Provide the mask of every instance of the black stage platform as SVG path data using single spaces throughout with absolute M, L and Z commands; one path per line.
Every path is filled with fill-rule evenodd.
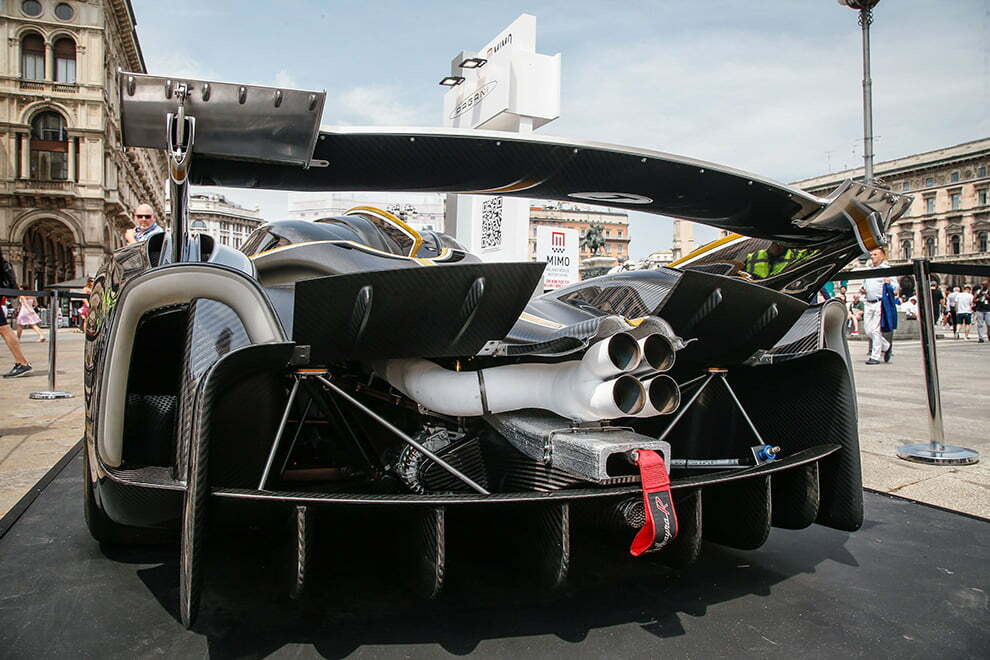
M 211 535 L 206 589 L 196 630 L 186 632 L 177 620 L 178 560 L 175 545 L 101 549 L 84 530 L 80 455 L 68 461 L 0 539 L 0 657 L 216 657 L 381 656 L 432 657 L 443 655 L 598 657 L 986 657 L 990 649 L 990 523 L 890 497 L 867 493 L 867 525 L 854 535 L 815 526 L 799 533 L 775 529 L 764 548 L 749 553 L 706 544 L 700 562 L 679 572 L 623 555 L 625 549 L 574 543 L 575 556 L 567 588 L 547 594 L 519 583 L 510 565 L 474 560 L 468 567 L 451 552 L 450 585 L 438 601 L 422 601 L 396 585 L 390 556 L 364 548 L 354 552 L 352 539 L 320 538 L 321 572 L 307 599 L 289 600 L 282 545 L 269 537 L 218 541 Z M 493 545 L 505 533 L 492 529 Z

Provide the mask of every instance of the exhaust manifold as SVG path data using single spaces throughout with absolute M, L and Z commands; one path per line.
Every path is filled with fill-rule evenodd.
M 375 364 L 375 371 L 392 385 L 423 406 L 438 413 L 454 416 L 476 416 L 532 408 L 548 410 L 566 418 L 583 422 L 634 416 L 650 416 L 672 412 L 680 401 L 677 386 L 668 376 L 655 376 L 644 383 L 632 373 L 647 373 L 669 369 L 673 362 L 673 347 L 665 336 L 654 334 L 638 340 L 626 333 L 618 333 L 591 346 L 580 360 L 549 364 L 531 363 L 493 367 L 473 372 L 453 372 L 425 359 L 397 359 Z

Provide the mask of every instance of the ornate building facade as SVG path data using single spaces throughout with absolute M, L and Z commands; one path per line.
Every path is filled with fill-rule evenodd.
M 243 207 L 233 202 L 223 195 L 214 193 L 198 193 L 190 195 L 190 233 L 196 234 L 203 233 L 207 234 L 223 245 L 239 248 L 248 235 L 263 222 L 258 208 L 251 209 Z
M 908 212 L 890 228 L 888 253 L 891 264 L 906 264 L 913 257 L 925 256 L 936 262 L 955 262 L 990 263 L 990 150 L 990 137 L 937 150 L 879 163 L 875 167 L 876 183 L 897 192 L 914 195 L 914 200 Z M 860 168 L 799 181 L 792 184 L 816 195 L 827 196 L 843 179 L 861 179 L 864 171 Z M 949 282 L 956 283 L 967 278 L 949 276 Z
M 536 226 L 547 225 L 576 229 L 583 238 L 592 223 L 600 223 L 603 227 L 603 232 L 606 243 L 598 256 L 612 259 L 611 266 L 628 260 L 630 237 L 628 215 L 623 211 L 574 203 L 549 203 L 544 206 L 534 206 L 530 208 L 529 237 L 529 250 L 530 260 L 536 260 Z M 579 257 L 583 260 L 591 257 L 590 251 L 582 247 Z
M 146 71 L 135 31 L 136 22 L 129 0 L 0 0 L 0 155 L 0 250 L 14 265 L 21 283 L 38 288 L 96 272 L 105 255 L 122 245 L 123 231 L 132 226 L 131 211 L 141 201 L 153 205 L 159 219 L 165 218 L 164 177 L 167 171 L 164 156 L 158 151 L 121 147 L 116 70 Z

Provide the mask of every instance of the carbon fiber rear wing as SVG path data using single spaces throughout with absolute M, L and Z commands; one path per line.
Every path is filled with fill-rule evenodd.
M 165 128 L 166 116 L 176 113 L 178 105 L 183 105 L 185 117 L 195 117 L 195 140 L 192 146 L 192 154 L 221 158 L 309 167 L 319 130 L 326 93 L 320 92 L 163 77 L 120 71 L 120 92 L 123 140 L 125 146 L 167 149 L 169 140 Z

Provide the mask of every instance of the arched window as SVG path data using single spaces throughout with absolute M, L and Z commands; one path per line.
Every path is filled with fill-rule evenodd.
M 936 256 L 936 241 L 934 237 L 929 237 L 925 239 L 925 257 L 932 257 Z
M 56 82 L 67 83 L 76 83 L 76 47 L 74 42 L 68 38 L 64 37 L 56 40 L 53 47 L 55 60 L 55 78 Z
M 911 240 L 907 239 L 907 240 L 902 241 L 901 245 L 903 258 L 906 259 L 912 259 L 912 244 Z
M 22 78 L 28 80 L 45 80 L 45 46 L 43 38 L 39 34 L 32 33 L 23 37 L 21 44 L 21 58 L 22 62 L 21 71 Z
M 961 246 L 962 240 L 960 235 L 956 234 L 951 237 L 950 241 L 951 249 L 951 253 L 954 255 L 959 255 L 961 252 Z
M 69 179 L 68 164 L 68 138 L 64 119 L 57 112 L 46 111 L 38 114 L 32 119 L 30 164 L 31 178 L 37 180 L 65 180 Z

